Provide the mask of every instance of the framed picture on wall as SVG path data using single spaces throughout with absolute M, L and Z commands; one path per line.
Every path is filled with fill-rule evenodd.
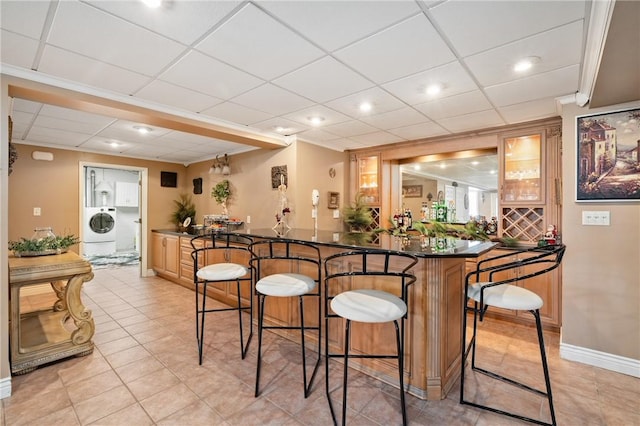
M 577 134 L 576 201 L 583 202 L 640 201 L 640 108 L 631 109 L 577 117 L 576 136 Z
M 339 192 L 329 192 L 328 195 L 328 208 L 331 209 L 338 209 L 339 207 Z
M 408 198 L 421 198 L 422 196 L 423 185 L 403 185 L 402 189 L 403 193 L 404 196 Z

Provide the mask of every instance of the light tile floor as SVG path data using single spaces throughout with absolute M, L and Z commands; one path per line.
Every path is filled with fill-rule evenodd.
M 96 325 L 96 350 L 89 356 L 68 359 L 12 378 L 12 396 L 2 400 L 0 407 L 1 425 L 331 425 L 331 419 L 324 391 L 324 369 L 323 365 L 308 400 L 302 397 L 299 349 L 295 344 L 266 331 L 262 394 L 256 399 L 253 394 L 257 340 L 253 341 L 247 359 L 240 360 L 236 313 L 215 313 L 207 319 L 207 333 L 203 365 L 198 367 L 194 325 L 194 300 L 192 291 L 157 277 L 139 278 L 137 266 L 95 270 L 95 278 L 84 286 L 84 303 L 92 309 Z M 559 358 L 558 333 L 546 333 L 546 337 L 558 425 L 640 425 L 640 379 L 565 360 Z M 482 354 L 500 370 L 526 379 L 530 383 L 543 386 L 534 329 L 487 319 L 483 326 Z M 396 425 L 401 423 L 397 389 L 354 371 L 350 377 L 348 423 L 354 425 Z M 408 415 L 411 425 L 507 425 L 524 423 L 459 404 L 457 387 L 443 401 L 424 401 L 408 395 Z M 521 409 L 526 414 L 548 420 L 548 408 L 543 400 L 530 394 L 523 395 L 504 385 L 476 381 L 472 375 L 467 382 L 471 393 L 481 388 L 480 398 L 488 398 L 502 407 Z M 332 382 L 338 384 L 340 368 L 332 361 Z M 339 411 L 340 391 L 335 390 L 333 398 Z

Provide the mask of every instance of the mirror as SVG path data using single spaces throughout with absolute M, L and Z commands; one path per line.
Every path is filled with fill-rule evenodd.
M 444 204 L 448 207 L 447 222 L 465 223 L 472 218 L 482 218 L 489 220 L 493 217 L 497 217 L 498 205 L 497 191 L 498 187 L 498 162 L 497 149 L 464 151 L 418 157 L 402 161 L 400 167 L 402 179 L 402 208 L 411 210 L 414 220 L 434 220 L 432 208 L 436 203 Z

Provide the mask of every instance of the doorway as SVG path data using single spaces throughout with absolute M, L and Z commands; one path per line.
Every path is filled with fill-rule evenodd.
M 93 268 L 99 268 L 132 265 L 139 265 L 142 276 L 146 270 L 146 256 L 143 249 L 146 245 L 146 206 L 147 169 L 143 168 L 110 164 L 88 163 L 80 163 L 80 221 L 80 254 L 92 264 Z

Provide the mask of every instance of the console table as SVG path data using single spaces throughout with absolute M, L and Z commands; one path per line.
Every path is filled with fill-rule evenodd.
M 93 278 L 91 264 L 72 252 L 56 255 L 25 257 L 9 256 L 10 311 L 11 331 L 10 341 L 11 347 L 11 374 L 24 374 L 34 370 L 37 366 L 72 356 L 84 356 L 93 352 L 94 346 L 92 339 L 95 329 L 92 312 L 83 305 L 81 298 L 82 285 Z M 25 287 L 49 282 L 57 298 L 51 308 L 25 313 L 20 313 L 20 291 Z

